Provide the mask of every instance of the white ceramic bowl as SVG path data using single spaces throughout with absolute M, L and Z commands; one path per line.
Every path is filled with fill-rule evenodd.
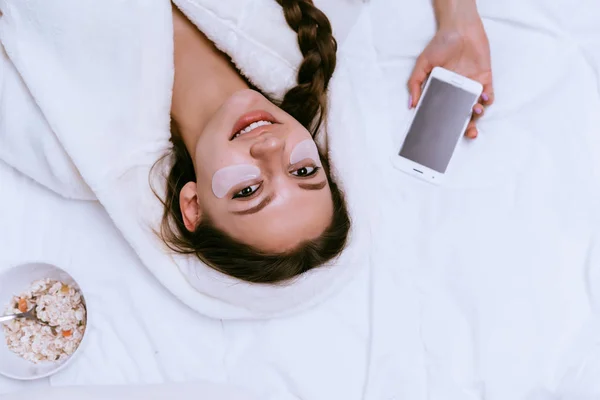
M 65 271 L 57 267 L 43 263 L 29 263 L 10 268 L 0 273 L 0 313 L 4 313 L 5 307 L 14 295 L 17 295 L 28 289 L 32 282 L 40 279 L 49 278 L 61 281 L 81 290 L 76 281 Z M 62 361 L 54 363 L 45 363 L 35 364 L 21 358 L 9 350 L 2 330 L 0 327 L 0 373 L 10 378 L 22 380 L 30 380 L 43 378 L 54 374 L 66 367 L 81 350 L 86 341 L 87 336 L 87 323 L 89 319 L 86 312 L 86 331 L 79 346 L 73 355 Z M 83 301 L 85 305 L 85 299 L 82 292 Z

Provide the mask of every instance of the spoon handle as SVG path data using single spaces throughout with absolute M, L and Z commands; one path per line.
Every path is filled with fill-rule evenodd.
M 15 319 L 19 318 L 20 314 L 13 314 L 15 315 L 0 316 L 0 323 L 7 322 L 8 322 Z

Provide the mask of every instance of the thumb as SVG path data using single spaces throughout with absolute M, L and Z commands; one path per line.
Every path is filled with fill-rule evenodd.
M 409 94 L 410 92 L 409 108 L 415 107 L 419 100 L 421 95 L 422 90 L 422 86 L 428 76 L 432 72 L 433 67 L 429 61 L 422 54 L 417 60 L 414 68 L 410 78 L 409 79 L 408 84 Z

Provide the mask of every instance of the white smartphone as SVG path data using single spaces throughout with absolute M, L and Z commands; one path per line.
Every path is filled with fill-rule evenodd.
M 480 83 L 440 67 L 436 67 L 429 76 L 400 150 L 392 158 L 392 162 L 395 167 L 402 171 L 431 183 L 438 184 L 442 182 L 459 141 L 464 133 L 472 115 L 472 110 L 482 93 L 483 88 Z

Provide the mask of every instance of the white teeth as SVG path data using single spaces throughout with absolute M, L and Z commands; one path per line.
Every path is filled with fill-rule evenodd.
M 241 132 L 236 133 L 233 138 L 235 138 L 243 134 L 246 134 L 259 127 L 267 125 L 271 125 L 272 123 L 268 121 L 261 120 L 253 123 L 248 126 L 240 131 Z

